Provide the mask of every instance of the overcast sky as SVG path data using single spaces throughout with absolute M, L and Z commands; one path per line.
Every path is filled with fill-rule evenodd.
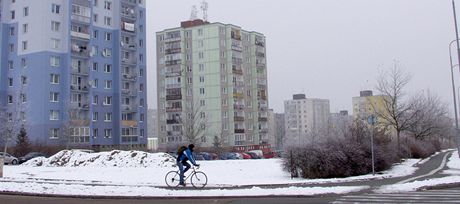
M 210 22 L 219 22 L 237 25 L 246 30 L 261 32 L 266 36 L 267 46 L 267 59 L 269 106 L 277 112 L 284 112 L 284 100 L 292 99 L 292 94 L 305 93 L 308 97 L 330 99 L 331 111 L 348 110 L 352 113 L 352 96 L 358 96 L 360 90 L 375 88 L 376 79 L 381 70 L 387 70 L 398 60 L 403 69 L 412 74 L 412 79 L 406 91 L 412 93 L 427 89 L 438 95 L 452 106 L 452 91 L 450 78 L 448 45 L 455 37 L 451 0 L 238 0 L 206 0 L 209 4 L 208 18 Z M 179 26 L 181 21 L 189 19 L 192 4 L 199 8 L 201 0 L 147 0 L 148 101 L 149 107 L 156 109 L 157 102 L 156 93 L 156 51 L 155 32 Z M 456 86 L 460 86 L 460 73 L 455 70 Z

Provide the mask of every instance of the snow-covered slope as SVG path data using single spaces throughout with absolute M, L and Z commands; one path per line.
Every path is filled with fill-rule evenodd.
M 114 150 L 110 152 L 88 153 L 76 150 L 63 150 L 48 158 L 40 157 L 32 159 L 22 165 L 29 166 L 58 167 L 75 167 L 79 166 L 100 167 L 152 167 L 156 166 L 161 167 L 171 167 L 175 165 L 175 158 L 168 154 L 164 153 L 150 153 L 139 151 L 126 151 Z

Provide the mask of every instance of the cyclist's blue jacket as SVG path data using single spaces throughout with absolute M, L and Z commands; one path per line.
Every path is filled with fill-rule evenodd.
M 178 159 L 178 161 L 183 162 L 187 162 L 185 161 L 190 160 L 191 163 L 196 166 L 197 165 L 195 161 L 195 159 L 191 151 L 187 148 Z

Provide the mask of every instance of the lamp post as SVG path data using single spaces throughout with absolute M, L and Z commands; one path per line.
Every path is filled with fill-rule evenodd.
M 372 174 L 375 175 L 375 164 L 374 147 L 374 143 L 373 139 L 374 135 L 374 126 L 377 121 L 377 119 L 375 115 L 370 115 L 367 120 L 368 123 L 372 126 L 371 129 L 371 149 L 372 165 Z
M 454 0 L 452 0 L 453 13 L 454 19 L 456 37 L 454 41 L 456 41 L 457 47 L 457 54 L 459 65 L 460 63 L 460 46 L 458 32 L 457 22 L 456 15 L 455 4 Z M 458 121 L 456 121 L 456 141 L 458 153 L 459 158 L 460 156 L 460 142 L 458 126 Z M 451 63 L 451 70 L 452 68 L 452 61 Z M 455 112 L 456 116 L 457 116 L 457 111 L 456 114 Z M 458 120 L 457 117 L 456 120 Z M 459 68 L 460 70 L 460 65 Z M 450 47 L 449 48 L 450 50 Z
M 449 47 L 449 53 L 450 65 L 451 77 L 453 92 L 454 107 L 455 117 L 455 125 L 457 132 L 459 128 L 458 123 L 458 118 L 456 96 L 454 80 L 453 70 L 456 65 L 453 65 L 453 62 L 451 52 L 451 47 L 454 42 L 457 42 L 457 40 L 454 40 L 450 42 Z

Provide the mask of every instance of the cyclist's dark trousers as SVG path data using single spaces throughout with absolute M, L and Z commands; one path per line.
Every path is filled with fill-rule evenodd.
M 177 164 L 179 168 L 180 174 L 180 183 L 184 183 L 184 174 L 187 170 L 191 168 L 191 165 L 186 161 L 180 162 L 182 161 L 178 161 Z M 184 168 L 185 165 L 185 170 Z

